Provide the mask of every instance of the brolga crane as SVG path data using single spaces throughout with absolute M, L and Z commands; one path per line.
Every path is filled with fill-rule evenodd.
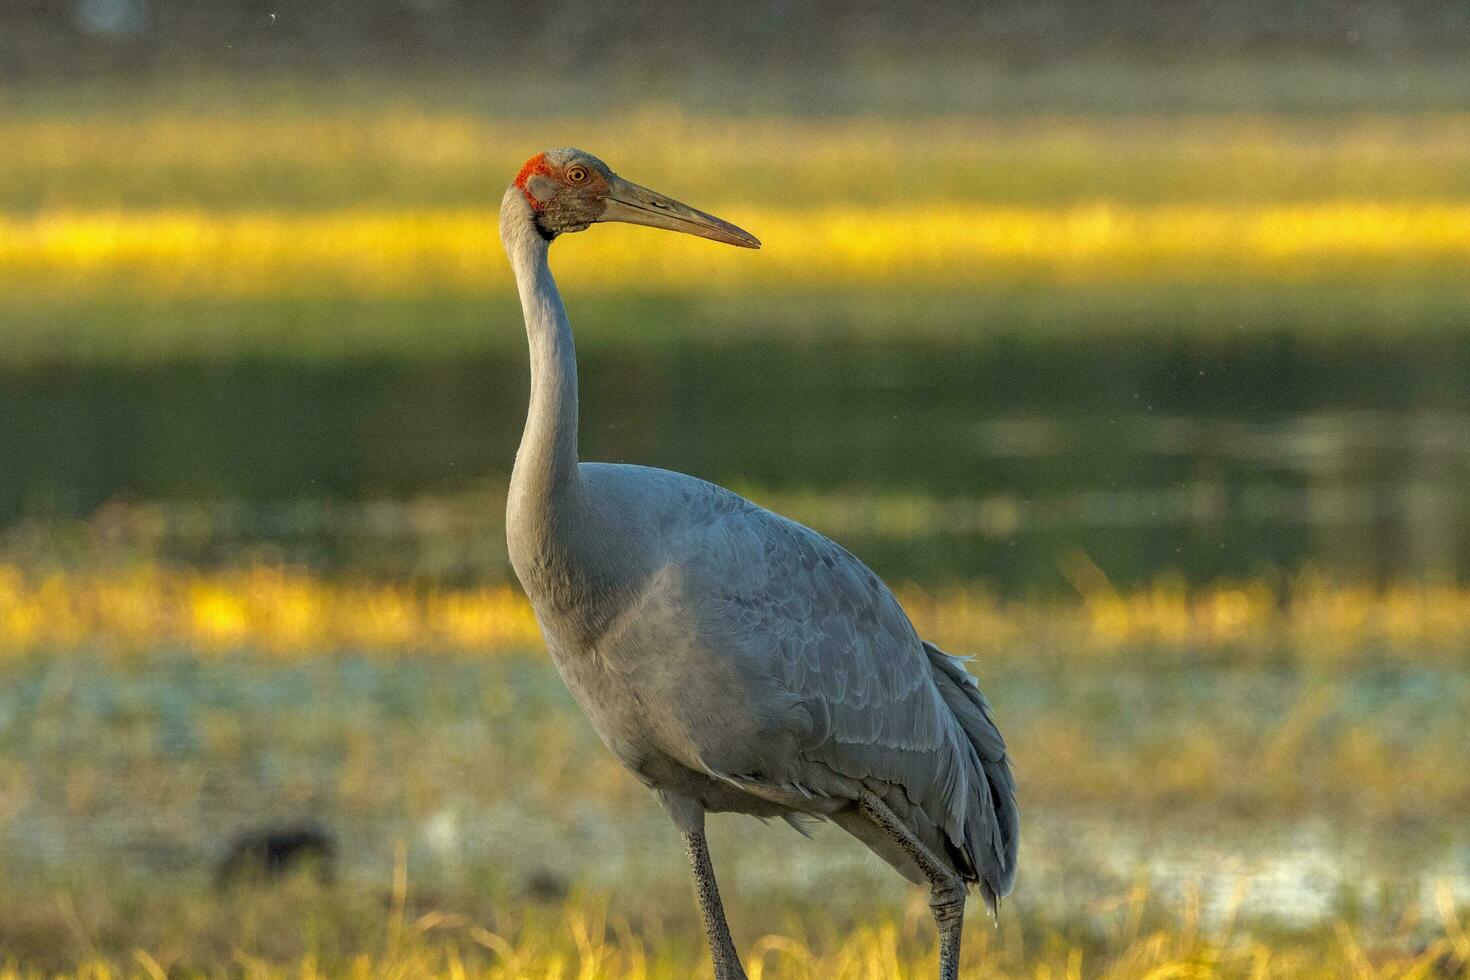
M 549 247 L 558 236 L 612 220 L 647 225 L 753 249 L 761 243 L 736 226 L 620 178 L 597 158 L 576 149 L 555 149 L 529 159 L 503 197 L 500 233 L 515 273 L 529 341 L 531 376 L 529 413 L 513 469 L 507 508 L 508 550 L 558 671 L 609 749 L 661 802 L 684 838 L 718 980 L 745 980 L 722 908 L 705 835 L 707 811 L 783 818 L 799 829 L 806 818 L 830 819 L 916 884 L 927 886 L 939 933 L 941 980 L 956 979 L 967 888 L 976 885 L 992 914 L 1014 883 L 1019 817 L 1006 749 L 986 700 L 961 661 L 920 638 L 889 589 L 858 559 L 827 538 L 701 479 L 645 466 L 579 462 L 577 369 L 572 332 L 548 263 Z

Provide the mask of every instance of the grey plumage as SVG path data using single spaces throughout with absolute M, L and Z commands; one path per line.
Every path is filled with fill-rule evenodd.
M 976 884 L 992 911 L 1014 883 L 1019 820 L 1005 746 L 984 696 L 961 662 L 921 639 L 888 588 L 858 559 L 827 538 L 710 483 L 666 470 L 576 461 L 576 367 L 571 332 L 545 258 L 551 239 L 602 220 L 633 221 L 752 247 L 759 243 L 740 229 L 624 181 L 590 155 L 565 149 L 534 157 L 502 203 L 502 234 L 520 286 L 531 350 L 532 401 L 513 476 L 507 517 L 511 561 L 530 598 L 557 669 L 611 751 L 658 796 L 687 839 L 720 980 L 743 977 L 726 929 L 703 836 L 703 813 L 729 811 L 790 820 L 830 819 L 865 843 L 910 880 L 930 886 L 942 936 L 942 977 L 956 976 L 964 881 Z

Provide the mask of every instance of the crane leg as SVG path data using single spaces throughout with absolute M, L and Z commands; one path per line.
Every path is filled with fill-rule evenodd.
M 713 961 L 715 980 L 747 980 L 729 931 L 717 885 L 705 835 L 701 829 L 682 833 L 686 850 L 689 857 L 697 894 L 710 946 Z
M 861 811 L 900 846 L 915 862 L 930 884 L 930 906 L 938 928 L 940 952 L 940 980 L 958 980 L 962 931 L 966 892 L 963 880 L 941 861 L 905 826 L 882 800 L 871 792 L 865 792 L 858 801 Z

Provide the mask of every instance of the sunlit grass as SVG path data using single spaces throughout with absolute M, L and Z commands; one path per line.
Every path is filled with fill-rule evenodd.
M 1470 116 L 1371 117 L 1330 121 L 1241 116 L 1109 121 L 1083 118 L 794 121 L 699 118 L 659 109 L 615 117 L 530 123 L 385 108 L 371 113 L 219 111 L 189 118 L 160 107 L 126 119 L 1 118 L 0 281 L 29 294 L 65 296 L 116 289 L 155 296 L 263 296 L 347 292 L 364 296 L 509 289 L 495 228 L 499 191 L 524 157 L 547 144 L 580 143 L 606 154 L 623 172 L 722 213 L 760 235 L 767 250 L 758 258 L 648 232 L 600 231 L 559 250 L 559 267 L 580 286 L 605 290 L 823 288 L 917 286 L 950 288 L 1017 279 L 1061 283 L 1244 278 L 1292 282 L 1324 277 L 1456 277 L 1470 246 Z
M 732 201 L 795 208 L 850 204 L 901 205 L 935 200 L 1057 206 L 1099 200 L 1129 203 L 1281 203 L 1346 199 L 1398 201 L 1462 199 L 1470 194 L 1470 115 L 1423 114 L 1311 117 L 1248 115 L 1125 117 L 1056 116 L 903 118 L 865 116 L 735 118 L 685 114 L 667 107 L 583 117 L 519 120 L 381 104 L 349 111 L 322 106 L 272 111 L 231 103 L 185 113 L 158 99 L 144 106 L 103 109 L 80 117 L 0 116 L 0 205 L 9 210 L 150 208 L 183 203 L 210 209 L 319 209 L 395 203 L 426 208 L 491 207 L 525 158 L 549 146 L 576 145 L 603 156 L 620 174 L 701 205 Z
M 1342 275 L 1455 277 L 1470 258 L 1470 204 L 1345 202 L 1263 207 L 1089 205 L 1063 209 L 989 207 L 975 204 L 849 207 L 800 212 L 733 203 L 720 209 L 764 238 L 765 250 L 757 257 L 640 231 L 602 230 L 559 248 L 557 268 L 580 287 L 605 290 L 678 290 L 696 282 L 703 290 L 866 288 L 924 285 L 951 289 L 1020 277 L 1077 283 L 1228 278 L 1287 282 Z M 14 288 L 69 296 L 97 288 L 164 296 L 399 295 L 441 291 L 508 292 L 510 274 L 500 255 L 495 211 L 469 211 L 352 211 L 312 214 L 214 214 L 203 212 L 54 214 L 0 219 L 0 280 Z
M 1383 935 L 1344 921 L 1301 935 L 1262 934 L 1229 918 L 1219 923 L 1202 923 L 1197 905 L 1163 918 L 1145 893 L 1139 890 L 1096 905 L 1090 915 L 1073 923 L 1007 921 L 999 931 L 980 924 L 968 929 L 961 962 L 963 976 L 999 980 L 1070 980 L 1087 976 L 1115 980 L 1225 977 L 1386 980 L 1459 975 L 1470 956 L 1470 939 L 1462 913 L 1446 891 Z M 681 980 L 710 976 L 705 955 L 696 936 L 653 936 L 600 903 L 577 899 L 562 909 L 537 910 L 488 922 L 450 910 L 409 911 L 410 895 L 394 891 L 386 915 L 365 934 L 364 948 L 311 954 L 284 961 L 238 946 L 228 958 L 230 975 L 259 980 L 418 978 L 449 980 Z M 770 932 L 750 940 L 741 954 L 751 980 L 917 980 L 938 975 L 931 926 L 916 900 L 902 918 L 861 921 L 835 935 L 828 930 L 808 932 L 815 923 L 791 923 L 799 930 Z M 200 966 L 189 952 L 134 949 L 105 956 L 95 954 L 70 967 L 44 973 L 22 965 L 0 968 L 0 980 L 29 980 L 46 975 L 62 980 L 149 980 L 192 973 Z
M 1116 590 L 1086 557 L 1077 553 L 1067 563 L 1079 600 L 1002 599 L 983 586 L 926 589 L 906 584 L 897 591 L 920 633 L 952 651 L 977 654 L 987 664 L 1028 661 L 1038 657 L 1076 662 L 1132 657 L 1153 650 L 1166 659 L 1220 658 L 1257 663 L 1288 659 L 1320 664 L 1367 659 L 1459 663 L 1470 653 L 1470 586 L 1406 580 L 1382 587 L 1347 583 L 1306 571 L 1280 586 L 1262 581 L 1217 584 L 1194 588 L 1168 575 L 1141 589 Z M 300 568 L 260 565 L 206 572 L 146 562 L 126 569 L 36 570 L 0 563 L 0 649 L 15 654 L 33 651 L 96 650 L 130 653 L 161 647 L 218 651 L 257 650 L 273 656 L 308 657 L 330 649 L 394 652 L 439 651 L 476 656 L 527 652 L 541 645 L 535 619 L 522 593 L 508 585 L 450 588 L 333 580 Z
M 645 229 L 600 228 L 558 246 L 554 261 L 583 339 L 744 336 L 756 328 L 778 337 L 838 332 L 905 337 L 1178 330 L 1208 335 L 1289 325 L 1298 333 L 1430 331 L 1467 322 L 1470 298 L 1462 272 L 1470 255 L 1470 117 L 1459 115 L 1128 117 L 737 119 L 686 115 L 665 106 L 593 117 L 524 121 L 382 104 L 346 109 L 220 104 L 191 113 L 160 102 L 70 116 L 0 115 L 0 319 L 0 358 L 7 360 L 309 352 L 458 350 L 516 339 L 485 327 L 514 320 L 513 292 L 495 228 L 500 191 L 527 155 L 548 145 L 577 144 L 602 154 L 624 174 L 748 226 L 767 246 L 755 255 Z

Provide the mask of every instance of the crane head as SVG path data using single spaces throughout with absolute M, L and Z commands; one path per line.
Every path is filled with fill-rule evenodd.
M 741 247 L 760 248 L 760 242 L 747 232 L 723 220 L 617 176 L 601 160 L 581 150 L 566 148 L 545 151 L 527 161 L 513 183 L 530 205 L 537 228 L 548 240 L 562 233 L 583 231 L 593 223 L 617 221 L 677 231 Z

